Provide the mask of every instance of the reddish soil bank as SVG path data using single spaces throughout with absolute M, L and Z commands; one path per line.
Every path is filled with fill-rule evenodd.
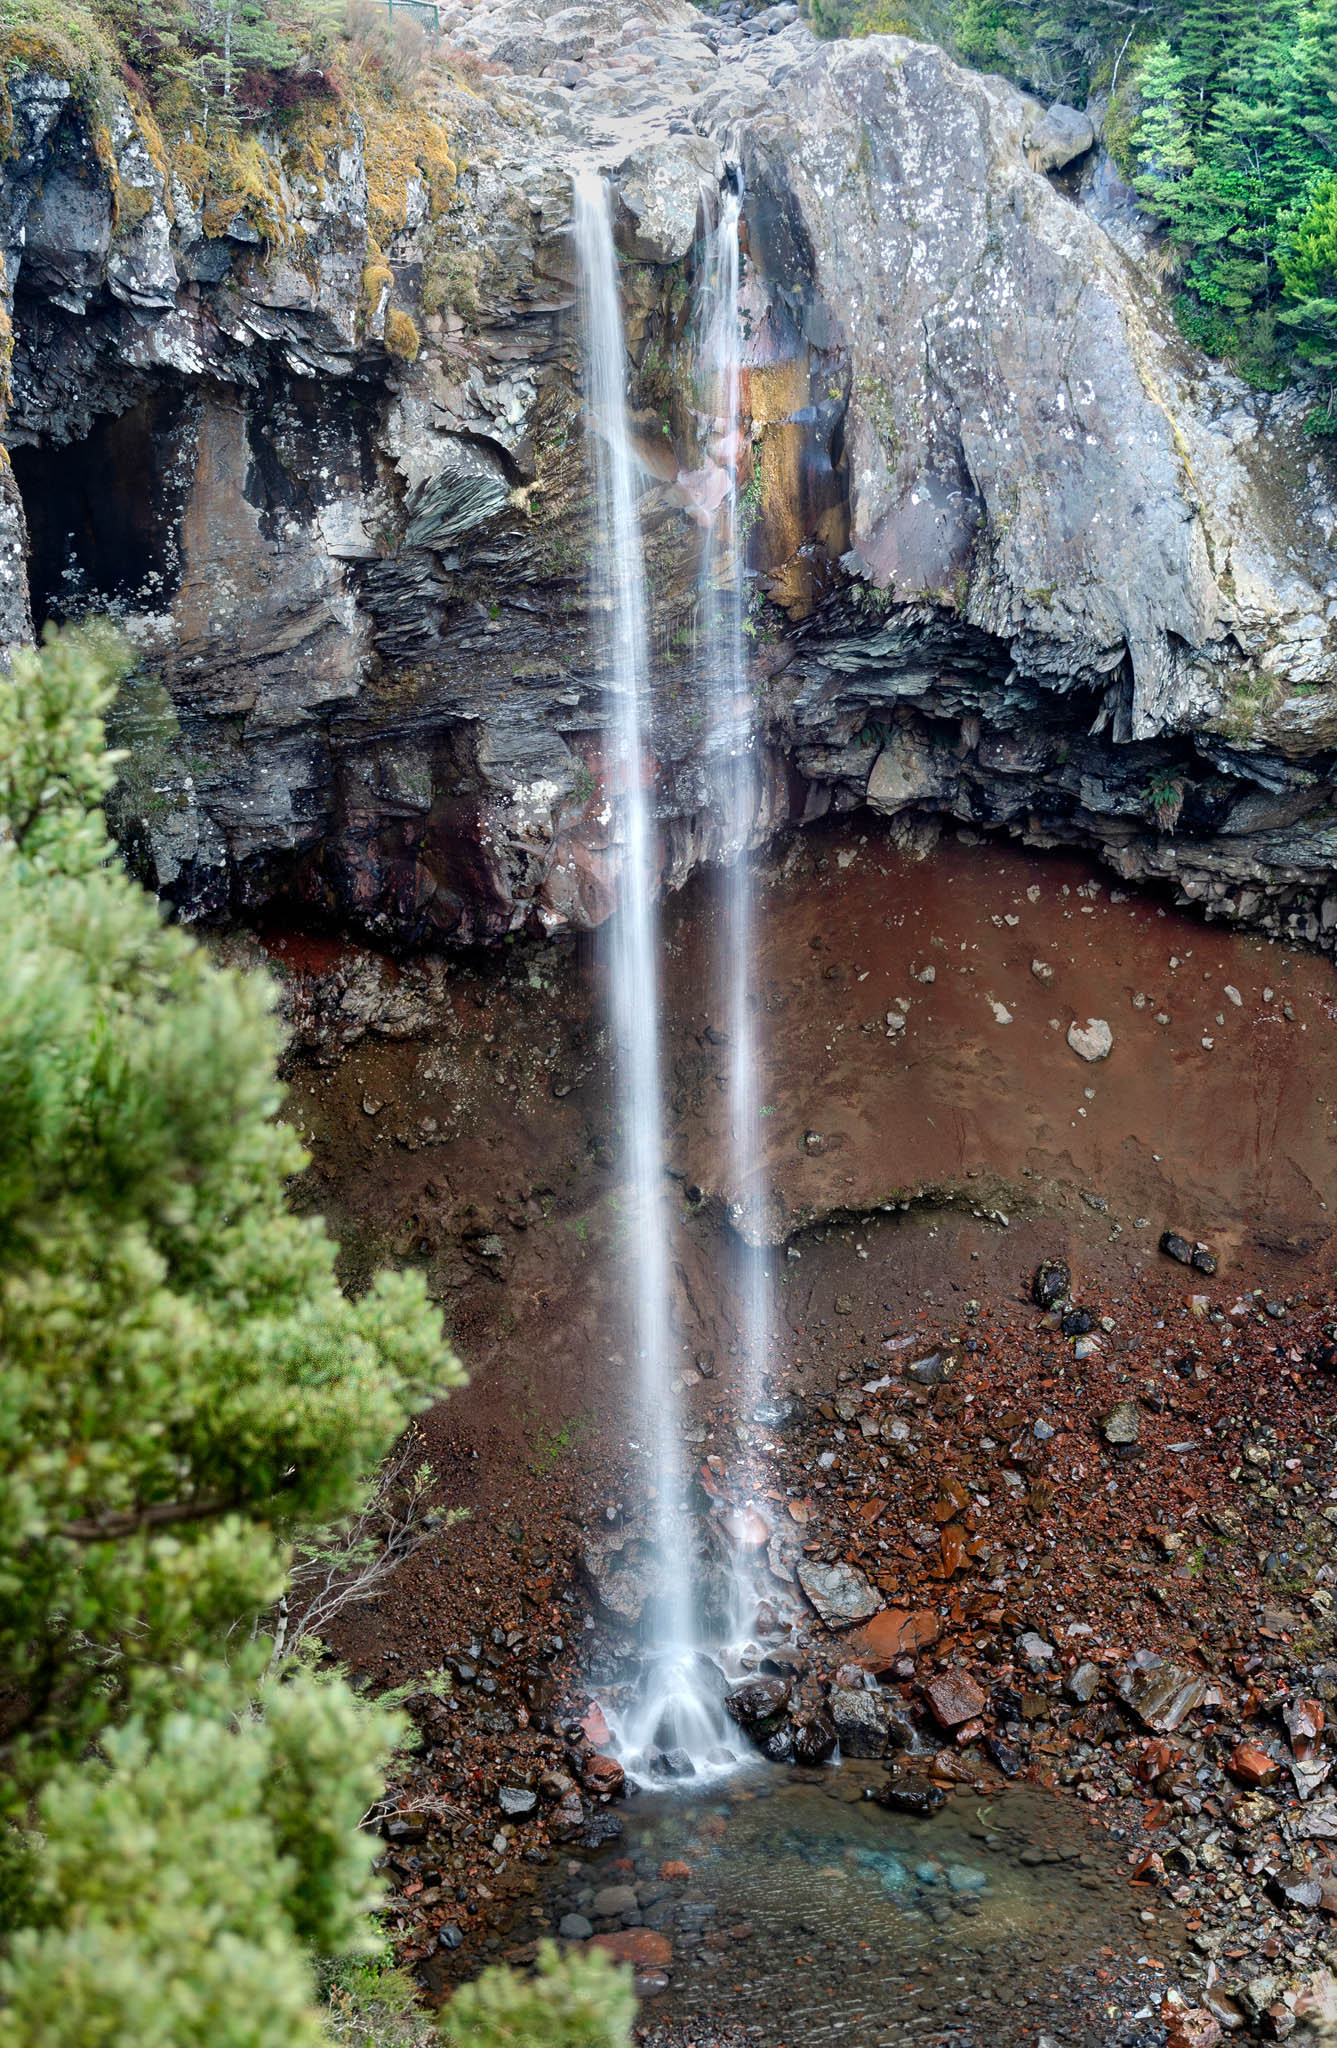
M 1337 987 L 1326 961 L 1207 928 L 1144 898 L 1120 900 L 1081 862 L 955 845 L 912 863 L 873 838 L 832 833 L 802 839 L 766 881 L 761 915 L 770 1235 L 784 1235 L 771 1392 L 800 1404 L 767 1449 L 766 1511 L 821 1558 L 848 1560 L 893 1604 L 932 1612 L 940 1636 L 895 1683 L 926 1736 L 935 1730 L 923 1688 L 941 1666 L 970 1670 L 987 1699 L 963 1767 L 971 1780 L 1010 1768 L 1077 1791 L 1140 1879 L 1190 1912 L 1195 1995 L 1238 1989 L 1227 2026 L 1273 1970 L 1275 2004 L 1320 1954 L 1327 1905 L 1287 1903 L 1277 1874 L 1302 1863 L 1337 1906 L 1321 1846 L 1294 1831 L 1277 1792 L 1234 1829 L 1241 1780 L 1228 1761 L 1242 1741 L 1289 1769 L 1284 1702 L 1317 1695 L 1337 1720 L 1337 1670 L 1324 1672 L 1331 1613 L 1333 1380 L 1326 1370 Z M 427 1711 L 426 1757 L 407 1769 L 401 1796 L 432 1806 L 424 1841 L 396 1851 L 404 1951 L 436 1986 L 517 1939 L 510 1922 L 553 1838 L 551 1806 L 495 1839 L 498 1789 L 581 1768 L 556 1730 L 613 1642 L 577 1565 L 582 1523 L 611 1505 L 630 1517 L 643 1503 L 645 1463 L 619 1308 L 621 1216 L 597 948 L 523 945 L 488 958 L 383 968 L 351 955 L 294 972 L 293 1114 L 314 1143 L 305 1196 L 329 1215 L 354 1277 L 384 1256 L 423 1264 L 473 1383 L 422 1425 L 443 1503 L 472 1511 L 342 1628 L 338 1647 L 376 1685 L 464 1660 L 454 1708 Z M 678 1319 L 688 1428 L 727 1490 L 739 1443 L 731 1371 L 738 1241 L 723 1219 L 727 1056 L 707 975 L 713 906 L 699 886 L 669 905 L 667 1054 Z M 1165 1655 L 1204 1680 L 1190 1736 L 1148 1728 L 1116 1693 L 1137 1651 Z M 1074 1299 L 1093 1319 L 1086 1355 L 1026 1298 L 1033 1268 L 1051 1255 L 1071 1263 Z M 803 1633 L 803 1697 L 815 1704 L 846 1652 L 812 1623 Z M 1156 1251 L 1164 1229 L 1210 1242 L 1220 1271 L 1204 1278 Z M 1088 1065 L 1066 1042 L 1090 1018 L 1110 1025 L 1110 1056 Z M 945 1348 L 952 1368 L 936 1387 L 903 1377 L 905 1364 Z M 1101 1434 L 1116 1401 L 1136 1409 L 1136 1443 L 1116 1447 Z M 1099 1673 L 1089 1704 L 1064 1691 L 1079 1661 Z M 1174 1863 L 1156 1847 L 1183 1834 L 1188 1853 Z M 1039 1661 L 1017 1646 L 1030 1631 L 1050 1649 Z

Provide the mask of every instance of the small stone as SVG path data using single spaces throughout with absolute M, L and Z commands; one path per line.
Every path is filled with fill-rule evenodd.
M 1307 1761 L 1315 1756 L 1325 1725 L 1324 1708 L 1319 1701 L 1298 1696 L 1291 1701 L 1283 1711 L 1283 1718 L 1288 1734 L 1293 1754 L 1298 1761 Z
M 537 1792 L 524 1788 L 507 1786 L 500 1789 L 498 1796 L 498 1803 L 502 1812 L 510 1818 L 523 1818 L 534 1814 L 538 1804 Z
M 906 1376 L 921 1385 L 934 1386 L 944 1384 L 954 1373 L 959 1362 L 957 1354 L 950 1351 L 932 1354 L 909 1363 L 906 1367 Z
M 1064 1689 L 1070 1699 L 1079 1704 L 1088 1704 L 1100 1687 L 1102 1676 L 1100 1668 L 1090 1660 L 1084 1660 L 1076 1666 L 1065 1682 Z
M 848 1294 L 841 1293 L 836 1296 L 833 1304 L 834 1312 L 839 1315 L 847 1315 L 853 1313 L 854 1307 L 853 1298 Z
M 1207 1691 L 1205 1680 L 1198 1674 L 1170 1663 L 1158 1662 L 1127 1673 L 1119 1685 L 1120 1694 L 1144 1727 L 1158 1734 L 1168 1734 L 1177 1729 L 1188 1714 L 1204 1703 Z
M 1200 1242 L 1192 1243 L 1177 1232 L 1166 1230 L 1159 1239 L 1159 1249 L 1165 1255 L 1183 1265 L 1189 1266 L 1209 1276 L 1217 1272 L 1217 1262 L 1207 1245 Z
M 1169 2009 L 1168 2002 L 1162 2010 L 1162 2018 L 1166 2025 L 1166 2048 L 1217 2048 L 1223 2038 L 1221 2026 L 1211 2013 L 1203 2008 Z
M 1071 1291 L 1071 1273 L 1066 1261 L 1058 1259 L 1050 1259 L 1042 1262 L 1037 1268 L 1032 1280 L 1031 1293 L 1033 1301 L 1042 1308 L 1051 1309 L 1068 1297 Z
M 668 1859 L 659 1866 L 659 1878 L 668 1881 L 679 1881 L 689 1879 L 692 1873 L 690 1864 L 678 1859 Z
M 1056 971 L 1051 964 L 1038 958 L 1032 960 L 1030 970 L 1033 976 L 1045 986 L 1052 985 Z
M 588 1940 L 594 1933 L 593 1924 L 583 1915 L 573 1912 L 563 1916 L 559 1922 L 558 1933 L 561 1938 L 580 1941 Z
M 1078 1337 L 1088 1334 L 1094 1327 L 1094 1318 L 1089 1310 L 1083 1309 L 1074 1309 L 1062 1316 L 1060 1328 L 1065 1336 Z
M 827 1627 L 834 1628 L 870 1619 L 882 1607 L 880 1597 L 867 1579 L 856 1568 L 839 1562 L 829 1563 L 805 1560 L 796 1567 L 796 1574 L 800 1586 Z
M 1319 1872 L 1286 1868 L 1269 1878 L 1268 1889 L 1281 1905 L 1312 1909 L 1318 1906 L 1322 1897 L 1322 1883 Z
M 440 1950 L 448 1952 L 457 1950 L 463 1945 L 464 1937 L 460 1927 L 453 1923 L 445 1923 L 437 1931 L 437 1945 Z
M 635 1888 L 630 1883 L 603 1887 L 595 1892 L 591 1905 L 591 1911 L 595 1919 L 610 1919 L 621 1918 L 623 1914 L 639 1911 L 639 1901 Z
M 1075 1021 L 1069 1026 L 1066 1036 L 1069 1047 L 1084 1061 L 1093 1063 L 1108 1058 L 1113 1046 L 1113 1033 L 1107 1021 L 1101 1019 L 1089 1018 L 1084 1026 L 1079 1026 Z
M 1115 1403 L 1100 1420 L 1100 1432 L 1105 1442 L 1113 1448 L 1125 1448 L 1136 1444 L 1140 1436 L 1140 1416 L 1135 1402 L 1126 1399 Z
M 1236 1780 L 1251 1789 L 1273 1785 L 1280 1775 L 1280 1766 L 1272 1757 L 1255 1745 L 1242 1741 L 1233 1750 L 1226 1767 Z
M 1019 1637 L 1017 1647 L 1027 1662 L 1038 1668 L 1054 1657 L 1054 1646 L 1046 1641 L 1034 1631 L 1026 1631 Z

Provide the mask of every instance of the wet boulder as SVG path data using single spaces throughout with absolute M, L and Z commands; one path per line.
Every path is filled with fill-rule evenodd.
M 1148 1658 L 1144 1664 L 1135 1659 L 1132 1667 L 1121 1675 L 1118 1684 L 1119 1697 L 1146 1729 L 1158 1734 L 1173 1733 L 1190 1713 L 1203 1704 L 1208 1687 L 1201 1674 L 1161 1660 Z
M 933 1678 L 924 1688 L 924 1695 L 935 1720 L 945 1732 L 949 1732 L 975 1719 L 983 1713 L 987 1705 L 986 1695 L 969 1673 L 956 1666 L 951 1666 Z
M 779 1674 L 749 1678 L 725 1693 L 724 1704 L 729 1714 L 742 1728 L 752 1731 L 775 1722 L 787 1710 L 792 1692 L 792 1682 Z
M 827 1761 L 834 1751 L 838 1738 L 836 1726 L 828 1708 L 818 1708 L 806 1714 L 795 1723 L 793 1735 L 793 1757 L 796 1764 L 807 1766 L 817 1766 Z
M 948 1796 L 945 1788 L 929 1779 L 909 1772 L 895 1771 L 889 1773 L 885 1782 L 873 1790 L 872 1797 L 879 1804 L 895 1812 L 926 1818 L 941 1808 Z
M 622 1765 L 612 1756 L 595 1754 L 586 1761 L 581 1774 L 581 1781 L 586 1791 L 596 1796 L 605 1798 L 619 1795 L 625 1788 L 625 1776 Z
M 828 1709 L 843 1754 L 852 1758 L 874 1758 L 884 1756 L 888 1748 L 888 1717 L 886 1704 L 880 1693 L 863 1688 L 833 1687 L 828 1699 Z

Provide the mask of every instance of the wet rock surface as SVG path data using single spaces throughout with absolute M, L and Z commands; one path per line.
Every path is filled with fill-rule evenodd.
M 614 179 L 638 402 L 657 422 L 642 452 L 656 637 L 673 650 L 652 733 L 663 876 L 670 887 L 721 850 L 723 789 L 699 661 L 676 638 L 697 561 L 703 476 L 675 307 L 689 283 L 699 195 L 735 149 L 746 169 L 749 452 L 759 504 L 749 563 L 762 611 L 750 672 L 769 746 L 752 841 L 854 809 L 916 846 L 942 824 L 1094 849 L 1123 878 L 1153 878 L 1214 916 L 1332 946 L 1337 929 L 1326 791 L 1335 751 L 1332 496 L 1302 430 L 1303 396 L 1253 393 L 1165 338 L 1161 296 L 1049 172 L 1092 155 L 1083 116 L 961 71 L 936 50 L 892 36 L 822 44 L 782 7 L 727 22 L 667 0 L 628 16 L 605 0 L 545 20 L 509 1 L 440 10 L 448 60 L 424 84 L 419 169 L 389 195 L 377 181 L 377 139 L 351 110 L 263 141 L 273 187 L 211 208 L 165 172 L 128 99 L 110 105 L 104 142 L 68 81 L 34 72 L 15 80 L 16 151 L 3 169 L 7 306 L 15 312 L 12 472 L 0 493 L 0 636 L 8 645 L 75 591 L 119 609 L 161 683 L 121 707 L 135 761 L 115 805 L 119 828 L 142 873 L 188 918 L 288 915 L 409 948 L 596 927 L 612 907 L 623 850 L 603 782 L 611 678 L 598 671 L 587 608 L 588 496 L 567 235 L 571 167 L 597 161 Z M 419 327 L 416 356 L 386 348 L 387 288 Z M 68 559 L 67 501 L 87 491 L 93 540 Z M 147 479 L 134 506 L 117 479 Z

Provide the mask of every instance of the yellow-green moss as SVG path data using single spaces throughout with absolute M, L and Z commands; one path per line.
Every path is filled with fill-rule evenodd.
M 384 345 L 389 354 L 407 361 L 413 361 L 419 353 L 420 339 L 417 327 L 411 316 L 402 310 L 392 307 L 387 312 L 384 325 Z
M 481 252 L 461 247 L 453 238 L 448 242 L 440 241 L 429 250 L 424 264 L 421 297 L 423 311 L 429 315 L 452 309 L 467 320 L 479 311 L 479 288 L 482 266 Z M 447 228 L 439 228 L 438 236 L 445 235 Z
M 196 148 L 193 159 L 197 168 L 202 168 L 202 184 L 195 196 L 202 204 L 202 222 L 207 236 L 226 236 L 239 213 L 266 243 L 279 243 L 285 239 L 287 220 L 280 168 L 257 137 L 228 134 L 206 152 Z
M 407 100 L 391 104 L 378 95 L 364 94 L 359 102 L 365 128 L 364 157 L 367 178 L 369 231 L 384 247 L 407 225 L 408 187 L 417 178 L 427 187 L 430 214 L 436 217 L 456 185 L 457 167 L 439 122 L 423 106 Z
M 119 77 L 120 61 L 114 43 L 92 12 L 66 0 L 0 0 L 0 69 L 9 75 L 34 70 L 44 71 L 78 85 L 94 81 L 109 82 Z

